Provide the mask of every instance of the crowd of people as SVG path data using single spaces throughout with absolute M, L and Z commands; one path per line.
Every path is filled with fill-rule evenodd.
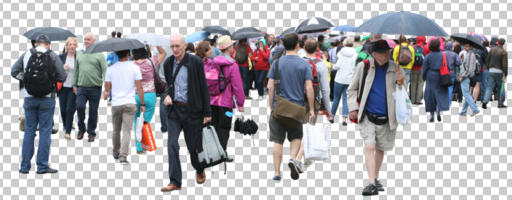
M 290 33 L 277 37 L 271 33 L 254 40 L 243 39 L 236 41 L 225 35 L 187 44 L 183 35 L 172 35 L 169 42 L 173 54 L 169 56 L 162 46 L 155 46 L 157 54 L 153 56 L 151 47 L 113 52 L 106 57 L 103 53 L 84 53 L 96 42 L 94 33 L 87 33 L 84 37 L 84 50 L 77 50 L 78 43 L 75 38 L 67 38 L 64 51 L 60 56 L 50 50 L 50 39 L 42 34 L 32 43 L 34 48 L 22 54 L 12 67 L 11 75 L 22 82 L 23 107 L 25 115 L 22 160 L 19 172 L 23 174 L 29 173 L 34 152 L 34 139 L 38 129 L 40 138 L 36 162 L 38 174 L 58 172 L 49 166 L 48 161 L 56 96 L 59 100 L 65 139 L 70 140 L 75 112 L 78 116 L 78 132 L 75 139 L 80 140 L 88 133 L 88 142 L 94 142 L 97 136 L 98 108 L 102 94 L 112 108 L 113 140 L 113 157 L 123 164 L 128 164 L 131 136 L 135 131 L 137 118 L 141 117 L 147 122 L 151 122 L 154 115 L 158 96 L 160 100 L 161 131 L 168 133 L 168 151 L 170 184 L 160 189 L 165 192 L 181 189 L 182 181 L 178 139 L 183 130 L 192 165 L 196 171 L 197 184 L 205 183 L 206 175 L 198 160 L 197 149 L 204 124 L 213 124 L 222 147 L 226 151 L 230 135 L 234 108 L 243 114 L 245 101 L 252 99 L 249 91 L 253 88 L 257 89 L 258 100 L 267 99 L 272 114 L 269 118 L 269 140 L 273 143 L 274 181 L 282 180 L 281 165 L 283 158 L 283 143 L 287 138 L 290 143 L 290 159 L 288 163 L 292 179 L 296 180 L 312 164 L 311 160 L 304 159 L 303 124 L 319 122 L 319 115 L 324 115 L 329 122 L 333 124 L 341 102 L 340 124 L 347 126 L 349 121 L 356 123 L 365 147 L 364 154 L 370 183 L 363 190 L 363 195 L 375 195 L 385 190 L 378 178 L 385 151 L 393 150 L 397 126 L 394 93 L 396 84 L 407 87 L 412 104 L 418 105 L 425 104 L 425 111 L 431 114 L 430 122 L 434 122 L 435 115 L 441 121 L 441 112 L 449 110 L 452 101 L 464 102 L 460 115 L 465 117 L 469 106 L 472 117 L 481 111 L 475 102 L 482 101 L 481 108 L 486 109 L 492 99 L 499 100 L 498 107 L 506 107 L 499 91 L 508 74 L 507 52 L 503 49 L 506 40 L 495 38 L 486 43 L 487 50 L 476 49 L 469 43 L 462 44 L 452 39 L 437 37 L 427 39 L 424 35 L 408 39 L 404 36 L 399 37 L 394 46 L 380 34 L 373 34 L 367 37 L 346 36 L 325 40 L 323 35 L 314 38 Z M 290 113 L 302 109 L 302 119 L 287 118 L 278 107 L 290 106 Z M 448 67 L 452 86 L 441 85 L 443 65 Z M 157 92 L 157 80 L 166 84 L 165 92 Z M 145 153 L 139 141 L 135 143 L 137 153 Z M 49 83 L 49 91 L 41 92 L 41 83 Z M 85 123 L 85 111 L 87 102 L 89 107 L 87 127 Z M 121 37 L 121 33 L 112 32 L 112 37 Z M 57 87 L 56 82 L 62 82 L 62 88 Z M 42 67 L 52 69 L 47 73 Z

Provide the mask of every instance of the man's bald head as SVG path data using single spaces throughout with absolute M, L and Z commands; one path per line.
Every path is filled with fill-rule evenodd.
M 170 46 L 175 56 L 179 60 L 183 57 L 185 53 L 186 45 L 185 36 L 184 36 L 180 34 L 175 34 L 170 37 L 171 46 Z
M 92 33 L 86 33 L 84 36 L 84 44 L 87 49 L 90 45 L 94 44 L 95 40 L 96 42 L 95 35 Z

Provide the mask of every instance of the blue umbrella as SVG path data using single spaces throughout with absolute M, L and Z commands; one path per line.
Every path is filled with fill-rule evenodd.
M 403 11 L 398 12 L 392 12 L 380 15 L 372 18 L 368 20 L 356 29 L 355 32 L 367 32 L 385 34 L 405 35 L 426 36 L 448 36 L 448 34 L 438 25 L 433 21 L 422 15 L 412 13 Z
M 196 32 L 191 34 L 186 37 L 186 41 L 187 43 L 200 41 L 205 39 L 208 38 L 208 37 L 210 33 L 203 31 L 198 31 L 200 32 Z
M 344 25 L 342 26 L 338 26 L 333 29 L 333 31 L 338 31 L 343 33 L 344 32 L 355 32 L 353 31 L 357 28 L 354 26 L 348 25 Z

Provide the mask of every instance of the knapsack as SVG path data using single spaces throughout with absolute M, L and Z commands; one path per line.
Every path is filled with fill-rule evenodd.
M 322 62 L 322 60 L 307 58 L 305 58 L 311 66 L 312 67 L 312 71 L 313 81 L 312 79 L 313 84 L 314 96 L 315 102 L 319 104 L 321 108 L 320 109 L 321 111 L 323 107 L 324 108 L 323 102 L 321 98 L 321 96 L 320 89 L 321 91 L 320 84 L 320 80 L 317 70 L 316 64 L 320 62 Z
M 271 60 L 271 64 L 272 64 L 277 60 L 279 60 L 282 56 L 286 54 L 285 48 L 283 47 L 275 47 L 277 48 L 273 54 Z
M 205 76 L 210 96 L 216 96 L 222 93 L 226 88 L 228 84 L 222 68 L 222 67 L 216 64 L 213 64 L 214 67 L 212 67 L 206 71 L 205 72 Z
M 476 59 L 474 60 L 476 61 L 475 66 L 474 72 L 472 77 L 475 77 L 481 74 L 482 72 L 482 66 L 480 62 L 481 58 L 480 54 L 476 52 L 473 52 L 475 56 Z
M 31 56 L 26 67 L 23 80 L 23 83 L 26 90 L 31 96 L 38 97 L 43 97 L 49 94 L 56 89 L 56 80 L 55 76 L 56 70 L 50 54 L 52 50 L 49 50 L 43 53 L 43 52 L 36 51 L 33 47 L 30 51 L 31 52 Z
M 219 139 L 214 127 L 209 125 L 204 127 L 202 131 L 201 141 L 197 147 L 196 151 L 198 157 L 198 161 L 201 167 L 202 168 L 206 168 L 214 166 L 224 162 L 225 166 L 226 166 L 227 154 L 224 150 L 220 143 Z
M 423 65 L 424 57 L 423 46 L 415 45 L 417 46 L 414 46 L 415 55 L 414 60 L 414 66 L 421 66 Z
M 242 46 L 238 45 L 235 54 L 235 58 L 236 62 L 240 64 L 248 61 L 248 55 L 247 48 L 246 46 L 240 47 Z
M 412 60 L 412 53 L 409 48 L 409 45 L 403 46 L 404 45 L 400 45 L 398 59 L 399 64 L 403 66 L 408 65 Z

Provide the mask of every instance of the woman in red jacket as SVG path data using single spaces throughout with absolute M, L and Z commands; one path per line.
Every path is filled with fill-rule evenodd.
M 270 67 L 269 62 L 268 60 L 270 55 L 270 51 L 266 45 L 266 41 L 264 39 L 260 39 L 257 45 L 259 48 L 255 51 L 251 57 L 252 62 L 253 61 L 256 74 L 256 86 L 258 91 L 259 99 L 262 100 L 263 98 L 264 93 L 264 89 L 263 87 L 265 78 Z

